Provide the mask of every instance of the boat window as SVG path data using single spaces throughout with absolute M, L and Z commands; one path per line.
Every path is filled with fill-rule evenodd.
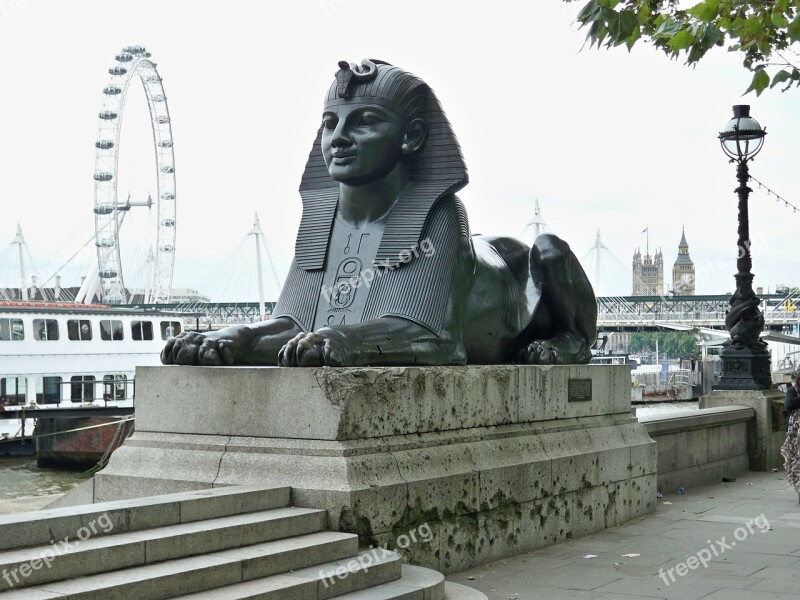
M 103 376 L 104 384 L 103 400 L 107 401 L 114 400 L 126 400 L 127 376 L 122 374 L 118 375 L 107 375 Z
M 35 340 L 54 341 L 59 339 L 59 333 L 58 322 L 54 319 L 33 319 L 33 331 Z
M 142 340 L 153 340 L 153 325 L 151 321 L 132 321 L 131 327 L 133 340 L 141 341 Z
M 95 377 L 90 375 L 72 376 L 71 379 L 71 398 L 72 402 L 77 402 L 90 401 L 94 399 L 94 387 Z
M 101 320 L 100 323 L 101 335 L 101 339 L 106 341 L 111 340 L 119 341 L 124 339 L 122 321 L 116 320 Z
M 177 336 L 181 331 L 181 323 L 178 321 L 161 321 L 160 325 L 161 329 L 161 336 L 163 340 L 167 340 L 171 337 Z
M 59 404 L 61 400 L 62 377 L 56 376 L 47 376 L 36 379 L 36 400 L 37 404 Z
M 24 339 L 24 327 L 21 319 L 3 318 L 0 321 L 0 341 L 19 341 Z
M 26 379 L 23 377 L 5 377 L 0 379 L 0 401 L 5 405 L 20 405 L 25 404 L 26 388 Z
M 67 323 L 69 340 L 82 341 L 87 341 L 92 339 L 92 331 L 91 322 L 88 320 L 68 320 Z

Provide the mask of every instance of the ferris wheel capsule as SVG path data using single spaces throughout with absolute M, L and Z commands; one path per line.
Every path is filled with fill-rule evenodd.
M 152 95 L 152 100 L 155 102 L 164 102 L 165 100 L 165 96 L 162 94 Z
M 129 53 L 124 52 L 119 54 L 115 57 L 118 62 L 130 62 L 135 57 Z
M 172 140 L 160 140 L 157 145 L 161 148 L 172 148 L 173 144 Z
M 96 172 L 94 175 L 94 179 L 99 182 L 106 182 L 112 180 L 113 174 L 109 172 Z
M 146 52 L 145 47 L 140 45 L 133 45 L 122 48 L 122 53 L 127 53 L 133 55 L 140 55 Z
M 170 165 L 165 165 L 160 168 L 160 172 L 168 174 L 174 173 L 174 169 L 175 168 Z
M 124 67 L 117 65 L 118 66 L 111 67 L 108 72 L 112 75 L 117 76 L 121 76 L 127 74 L 128 70 Z
M 166 192 L 161 195 L 161 199 L 169 201 L 175 200 L 175 194 L 170 192 Z
M 109 86 L 105 86 L 103 89 L 103 93 L 107 95 L 116 95 L 121 94 L 122 90 L 123 89 L 118 86 L 114 86 L 110 85 Z
M 97 149 L 101 149 L 105 150 L 113 148 L 115 144 L 113 140 L 99 140 L 95 142 L 95 146 Z
M 110 111 L 101 111 L 98 115 L 99 119 L 109 120 L 117 119 L 118 115 L 116 112 Z

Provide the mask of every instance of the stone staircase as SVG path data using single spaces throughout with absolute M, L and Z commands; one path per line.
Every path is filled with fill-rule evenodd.
M 478 591 L 444 582 L 444 577 L 436 571 L 402 564 L 400 555 L 380 549 L 359 550 L 357 535 L 326 531 L 326 511 L 290 506 L 290 487 L 237 486 L 0 516 L 0 600 L 158 600 L 172 598 L 199 600 L 311 600 L 333 598 L 352 600 L 415 599 L 424 600 L 485 600 Z

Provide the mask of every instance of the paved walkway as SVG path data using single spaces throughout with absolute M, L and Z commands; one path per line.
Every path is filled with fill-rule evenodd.
M 800 597 L 800 505 L 796 494 L 781 473 L 750 473 L 738 475 L 736 481 L 688 490 L 682 495 L 671 493 L 658 500 L 657 513 L 602 532 L 453 575 L 447 579 L 481 590 L 492 600 L 558 600 L 562 599 L 649 600 L 656 598 L 683 600 L 796 600 Z

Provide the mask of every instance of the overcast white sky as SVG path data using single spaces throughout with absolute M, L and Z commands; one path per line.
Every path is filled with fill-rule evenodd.
M 549 0 L 519 2 L 318 0 L 272 3 L 237 1 L 0 0 L 0 196 L 3 205 L 0 225 L 0 285 L 17 285 L 17 268 L 7 249 L 19 221 L 34 255 L 40 280 L 46 279 L 93 235 L 94 144 L 103 88 L 115 55 L 124 45 L 141 44 L 150 50 L 163 78 L 173 123 L 177 182 L 177 255 L 174 286 L 198 288 L 220 300 L 254 300 L 255 262 L 241 247 L 257 210 L 281 277 L 290 265 L 301 207 L 297 187 L 320 118 L 322 99 L 341 59 L 381 58 L 419 75 L 434 88 L 460 140 L 472 182 L 460 194 L 468 211 L 473 232 L 518 235 L 531 217 L 537 196 L 547 223 L 583 260 L 594 242 L 596 229 L 619 263 L 601 274 L 598 294 L 631 294 L 630 261 L 635 247 L 645 248 L 644 228 L 649 225 L 650 249 L 663 248 L 669 282 L 683 223 L 698 274 L 697 293 L 727 293 L 733 289 L 736 253 L 736 173 L 721 151 L 715 135 L 730 117 L 732 104 L 747 103 L 770 134 L 750 173 L 796 204 L 800 203 L 800 173 L 795 164 L 800 146 L 799 91 L 740 97 L 750 80 L 738 57 L 719 50 L 693 70 L 644 46 L 632 52 L 582 49 L 584 35 L 573 22 L 581 4 Z M 755 285 L 773 289 L 776 283 L 798 284 L 800 256 L 795 239 L 800 217 L 756 188 L 750 202 Z M 154 189 L 152 140 L 142 90 L 132 87 L 126 108 L 121 144 L 120 191 L 141 198 Z M 64 285 L 76 285 L 81 265 L 64 271 Z M 583 262 L 593 279 L 594 263 Z

